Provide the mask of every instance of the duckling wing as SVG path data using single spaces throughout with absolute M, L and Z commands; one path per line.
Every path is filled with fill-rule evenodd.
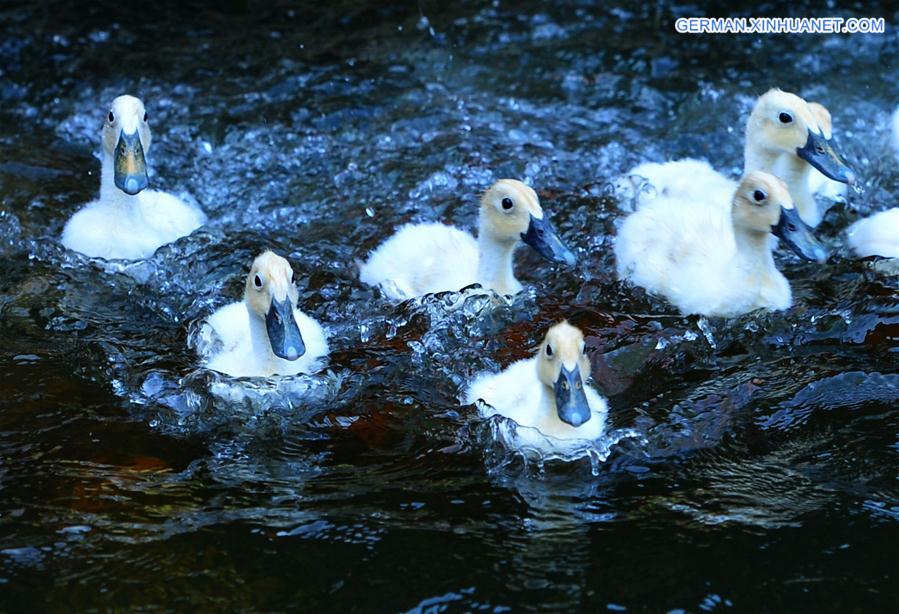
M 198 209 L 189 205 L 180 199 L 168 193 L 150 190 L 140 193 L 141 217 L 148 227 L 146 231 L 154 233 L 159 247 L 188 235 L 206 222 L 206 215 Z
M 322 367 L 329 352 L 329 348 L 325 331 L 316 320 L 296 308 L 294 313 L 306 350 L 303 356 L 292 363 L 295 367 L 292 373 L 311 373 L 317 371 Z
M 634 168 L 616 182 L 621 199 L 634 203 L 630 209 L 635 210 L 659 198 L 682 199 L 698 198 L 720 204 L 727 208 L 738 184 L 715 170 L 705 161 L 689 158 L 665 163 L 643 163 Z
M 458 290 L 477 281 L 478 252 L 477 243 L 473 236 L 456 228 L 438 223 L 406 225 L 375 250 L 360 268 L 360 280 L 369 285 L 380 286 L 388 297 L 400 300 L 435 292 Z
M 205 336 L 203 340 L 213 344 L 217 341 L 221 343 L 222 352 L 233 351 L 243 347 L 251 354 L 251 348 L 249 326 L 249 315 L 245 304 L 241 301 L 229 304 L 217 310 L 207 318 L 203 332 Z
M 515 362 L 500 373 L 482 373 L 474 378 L 464 396 L 464 403 L 475 404 L 479 399 L 488 405 L 481 408 L 482 416 L 487 417 L 498 414 L 511 419 L 520 425 L 534 427 L 538 423 L 539 411 L 543 396 L 543 387 L 537 377 L 536 357 Z
M 859 257 L 878 256 L 899 258 L 899 208 L 894 207 L 858 221 L 851 226 L 848 231 L 848 241 L 851 248 Z
M 64 227 L 61 242 L 67 248 L 93 258 L 138 260 L 151 257 L 157 246 L 152 241 L 148 244 L 145 238 L 135 233 L 135 226 L 131 218 L 123 215 L 121 211 L 99 201 L 93 201 L 72 216 Z
M 621 227 L 615 241 L 616 262 L 619 276 L 654 293 L 662 295 L 684 312 L 693 313 L 697 303 L 704 303 L 720 293 L 722 288 L 728 285 L 724 274 L 736 251 L 729 211 L 715 202 L 665 198 L 654 201 L 627 218 Z

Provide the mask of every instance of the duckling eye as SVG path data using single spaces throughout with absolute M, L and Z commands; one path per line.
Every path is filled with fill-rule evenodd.
M 795 224 L 791 222 L 787 224 L 787 227 L 790 232 L 794 232 L 798 229 L 797 228 Z
M 582 387 L 582 382 L 578 378 L 575 385 L 576 389 L 580 390 Z
M 553 355 L 553 351 L 550 345 L 548 344 L 547 343 L 546 350 L 545 349 L 547 357 L 552 357 Z
M 778 117 L 779 121 L 783 124 L 788 124 L 792 122 L 793 118 L 790 114 L 785 112 L 781 112 Z
M 108 119 L 109 123 L 114 123 L 115 119 L 115 117 L 113 111 L 109 111 L 108 115 Z
M 825 149 L 822 144 L 817 144 L 816 147 L 816 152 L 819 154 L 823 154 L 825 153 Z
M 764 191 L 760 190 L 755 190 L 753 194 L 753 197 L 756 202 L 760 202 L 766 199 L 768 197 L 767 196 Z
M 261 289 L 263 284 L 261 277 L 259 275 L 255 275 L 254 280 L 254 284 L 257 289 Z
M 514 204 L 511 198 L 507 197 L 506 197 L 504 198 L 503 198 L 501 203 L 504 210 L 510 210 L 513 208 Z

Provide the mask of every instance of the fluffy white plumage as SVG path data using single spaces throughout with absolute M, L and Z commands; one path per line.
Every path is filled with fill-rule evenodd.
M 478 219 L 479 230 L 477 239 L 468 233 L 453 227 L 434 223 L 406 225 L 371 253 L 369 260 L 360 266 L 360 281 L 373 286 L 379 286 L 389 298 L 401 300 L 441 291 L 456 291 L 478 282 L 484 289 L 507 295 L 519 293 L 522 288 L 513 271 L 513 256 L 516 248 L 523 240 L 549 260 L 573 265 L 576 257 L 562 242 L 544 214 L 534 190 L 518 180 L 500 179 L 482 195 Z
M 62 242 L 65 247 L 95 258 L 136 260 L 150 258 L 158 248 L 189 234 L 204 224 L 206 219 L 202 212 L 171 195 L 160 191 L 146 190 L 124 201 L 114 196 L 95 200 L 73 215 L 64 228 Z
M 320 369 L 329 350 L 325 332 L 319 323 L 298 309 L 294 309 L 294 315 L 306 347 L 306 353 L 295 361 L 289 361 L 275 356 L 269 352 L 259 351 L 251 336 L 250 314 L 244 301 L 227 304 L 209 316 L 201 332 L 202 343 L 215 348 L 217 339 L 222 348 L 210 356 L 205 363 L 208 368 L 235 377 L 266 377 L 274 375 L 292 375 L 300 373 L 311 373 Z
M 164 192 L 144 189 L 134 194 L 126 193 L 115 184 L 116 169 L 133 171 L 134 176 L 147 177 L 143 152 L 150 150 L 151 137 L 145 109 L 142 101 L 131 96 L 120 96 L 114 100 L 103 128 L 100 196 L 72 216 L 65 226 L 61 239 L 64 246 L 91 257 L 135 260 L 149 258 L 160 247 L 190 233 L 206 222 L 203 212 Z M 126 133 L 139 143 L 140 151 L 128 159 L 117 151 L 120 138 Z
M 825 211 L 813 196 L 819 194 L 829 200 L 845 200 L 847 185 L 829 179 L 796 155 L 796 149 L 804 145 L 808 129 L 831 138 L 831 117 L 829 111 L 818 103 L 808 103 L 797 96 L 778 90 L 771 90 L 759 98 L 747 123 L 744 156 L 744 172 L 759 170 L 773 174 L 786 182 L 803 220 L 813 227 L 819 224 Z M 737 187 L 737 182 L 712 168 L 707 161 L 688 158 L 669 162 L 640 164 L 615 183 L 623 201 L 633 202 L 635 210 L 658 198 L 666 198 L 692 200 L 702 199 L 728 206 L 730 196 Z M 779 116 L 784 110 L 794 116 L 795 138 L 790 140 L 770 116 Z
M 199 348 L 207 367 L 234 377 L 263 377 L 311 372 L 319 369 L 329 351 L 325 333 L 319 324 L 297 308 L 298 293 L 294 281 L 294 273 L 287 260 L 267 250 L 255 259 L 246 280 L 243 300 L 222 307 L 208 317 L 201 330 Z
M 859 257 L 878 256 L 894 258 L 899 258 L 899 208 L 895 207 L 880 212 L 869 217 L 859 220 L 850 226 L 847 234 L 850 247 Z
M 479 255 L 477 240 L 470 234 L 454 227 L 438 223 L 405 225 L 374 251 L 360 269 L 360 280 L 364 283 L 375 286 L 380 285 L 385 294 L 392 299 L 401 300 L 436 292 L 459 289 L 477 282 Z
M 474 379 L 465 393 L 463 400 L 466 404 L 474 404 L 481 399 L 480 411 L 483 418 L 498 414 L 512 420 L 520 427 L 515 430 L 512 446 L 522 449 L 529 448 L 546 454 L 561 453 L 580 447 L 585 440 L 595 441 L 603 434 L 608 408 L 605 400 L 590 386 L 584 387 L 591 413 L 591 418 L 577 428 L 560 420 L 556 412 L 555 400 L 552 391 L 539 380 L 537 368 L 538 356 L 513 363 L 501 373 L 482 373 Z
M 643 163 L 629 171 L 627 176 L 618 180 L 619 190 L 623 197 L 636 200 L 634 209 L 638 209 L 658 198 L 693 198 L 700 194 L 704 200 L 727 204 L 738 184 L 712 168 L 708 162 L 701 160 L 688 158 L 664 163 Z
M 734 316 L 760 308 L 779 310 L 788 308 L 792 301 L 790 286 L 785 277 L 775 268 L 770 249 L 770 220 L 758 220 L 759 229 L 751 232 L 735 228 L 733 208 L 708 199 L 669 198 L 656 199 L 628 217 L 623 223 L 615 240 L 615 250 L 618 276 L 663 297 L 685 314 Z M 767 173 L 752 173 L 741 183 L 737 194 L 746 189 L 751 194 L 757 187 L 769 195 L 770 206 L 777 208 L 773 223 L 778 221 L 781 201 L 788 207 L 793 207 L 784 183 Z M 759 215 L 752 204 L 746 204 L 750 215 Z M 735 201 L 732 194 L 727 202 Z

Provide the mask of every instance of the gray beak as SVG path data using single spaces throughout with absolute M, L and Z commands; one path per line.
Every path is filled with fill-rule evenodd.
M 772 227 L 771 232 L 785 242 L 796 254 L 805 259 L 825 263 L 829 255 L 825 248 L 812 233 L 811 229 L 800 218 L 796 208 L 788 209 L 781 207 L 780 219 L 776 225 Z
M 131 134 L 126 134 L 121 131 L 114 153 L 114 181 L 116 186 L 127 194 L 134 195 L 138 193 L 149 185 L 148 175 L 144 153 L 138 130 Z
M 562 365 L 559 376 L 554 386 L 556 405 L 558 416 L 564 422 L 574 427 L 578 427 L 590 419 L 591 414 L 580 373 L 580 369 L 576 366 L 570 371 Z
M 797 155 L 830 179 L 843 183 L 854 185 L 856 181 L 855 175 L 838 153 L 833 146 L 832 140 L 825 139 L 823 135 L 814 133 L 809 129 L 807 143 L 796 151 Z
M 272 300 L 271 306 L 266 316 L 266 328 L 273 353 L 280 358 L 291 361 L 296 360 L 305 353 L 306 349 L 298 326 L 293 313 L 293 307 L 289 299 L 285 297 L 283 301 Z
M 547 218 L 539 219 L 531 215 L 527 232 L 521 234 L 522 241 L 534 249 L 545 258 L 553 262 L 562 263 L 572 266 L 576 261 L 575 255 L 561 240 Z

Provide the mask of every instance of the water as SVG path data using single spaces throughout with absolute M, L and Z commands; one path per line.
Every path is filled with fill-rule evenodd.
M 186 2 L 170 8 L 151 2 L 130 13 L 118 5 L 11 4 L 0 10 L 0 444 L 0 603 L 4 609 L 486 609 L 882 611 L 897 607 L 896 590 L 899 314 L 895 265 L 847 259 L 841 234 L 850 221 L 898 202 L 897 171 L 886 128 L 899 88 L 887 75 L 897 67 L 896 8 L 858 6 L 826 14 L 887 17 L 887 36 L 715 38 L 677 36 L 672 20 L 700 9 L 670 4 L 517 3 L 309 4 L 264 8 L 231 1 L 213 15 Z M 788 312 L 728 320 L 680 317 L 657 301 L 615 282 L 611 243 L 619 208 L 611 181 L 639 161 L 695 154 L 736 172 L 742 163 L 742 123 L 756 95 L 774 84 L 830 106 L 840 147 L 863 178 L 864 193 L 834 206 L 819 231 L 836 256 L 824 267 L 778 253 L 798 305 Z M 580 260 L 575 270 L 556 269 L 522 249 L 517 266 L 529 289 L 513 301 L 454 293 L 393 305 L 357 282 L 353 263 L 405 221 L 439 220 L 472 227 L 478 192 L 503 175 L 530 181 Z M 585 329 L 596 384 L 610 400 L 610 426 L 621 438 L 599 459 L 541 464 L 510 455 L 492 440 L 496 427 L 456 400 L 471 375 L 525 356 L 549 324 L 564 316 Z M 154 185 L 195 200 L 210 215 L 209 227 L 137 264 L 101 266 L 62 250 L 56 242 L 66 219 L 98 191 L 98 132 L 109 100 L 127 91 L 146 100 L 155 137 L 149 157 Z M 202 317 L 239 296 L 248 263 L 266 246 L 288 256 L 296 270 L 303 307 L 328 327 L 334 355 L 322 374 L 242 386 L 199 369 L 194 344 Z M 721 2 L 708 13 L 820 15 L 806 3 L 733 9 Z

